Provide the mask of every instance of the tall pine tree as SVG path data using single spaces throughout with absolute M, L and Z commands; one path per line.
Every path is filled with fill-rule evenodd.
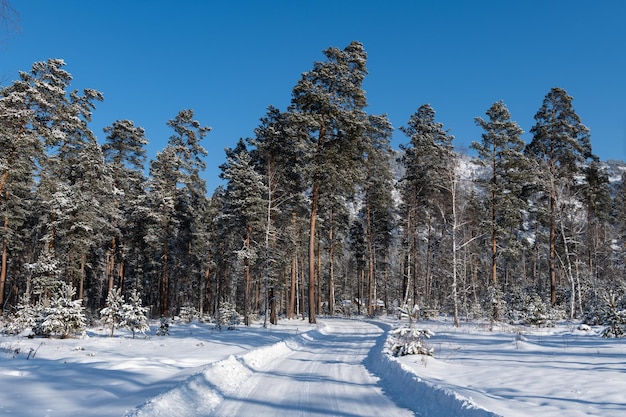
M 355 186 L 354 179 L 363 158 L 363 136 L 368 122 L 364 110 L 367 103 L 362 83 L 367 73 L 366 66 L 366 55 L 362 43 L 352 42 L 342 50 L 332 47 L 324 51 L 325 61 L 315 63 L 313 69 L 304 73 L 294 88 L 292 101 L 289 112 L 297 126 L 297 131 L 302 144 L 302 162 L 306 170 L 306 178 L 311 190 L 308 262 L 309 264 L 308 302 L 309 323 L 316 323 L 317 309 L 315 256 L 316 240 L 316 226 L 319 213 L 320 195 L 328 190 L 347 192 Z
M 573 98 L 564 90 L 560 88 L 552 88 L 545 98 L 542 105 L 534 117 L 536 122 L 531 131 L 533 138 L 526 148 L 525 153 L 537 161 L 544 180 L 540 184 L 540 192 L 548 202 L 543 211 L 547 218 L 547 227 L 549 231 L 549 241 L 548 260 L 550 291 L 550 300 L 553 307 L 557 302 L 557 252 L 556 248 L 557 238 L 557 217 L 559 210 L 559 204 L 563 202 L 563 197 L 560 193 L 573 185 L 576 176 L 580 171 L 584 162 L 592 158 L 589 130 L 582 123 L 572 104 Z
M 426 304 L 433 304 L 435 253 L 436 245 L 444 231 L 440 230 L 446 223 L 446 218 L 450 203 L 450 180 L 453 176 L 453 156 L 452 145 L 453 137 L 444 128 L 442 123 L 436 121 L 434 108 L 424 103 L 410 118 L 407 126 L 399 128 L 410 139 L 409 144 L 400 146 L 404 151 L 402 162 L 405 173 L 400 182 L 400 189 L 402 200 L 402 211 L 404 226 L 405 264 L 404 303 L 407 304 L 410 297 L 412 303 L 409 308 L 418 303 L 418 277 L 423 277 L 422 292 Z M 421 251 L 423 260 L 420 266 L 420 244 L 419 233 L 423 233 L 426 247 Z
M 517 236 L 511 236 L 509 231 L 518 229 L 521 224 L 521 217 L 525 204 L 522 193 L 529 167 L 523 152 L 525 144 L 521 137 L 523 132 L 516 122 L 512 121 L 508 110 L 502 101 L 493 104 L 487 111 L 488 120 L 477 117 L 476 122 L 484 131 L 481 142 L 472 142 L 472 148 L 478 152 L 477 162 L 487 168 L 487 178 L 482 179 L 478 182 L 487 192 L 487 204 L 490 208 L 490 220 L 486 222 L 491 232 L 491 279 L 494 286 L 498 283 L 498 249 L 500 245 L 512 250 Z M 503 245 L 505 236 L 507 243 Z

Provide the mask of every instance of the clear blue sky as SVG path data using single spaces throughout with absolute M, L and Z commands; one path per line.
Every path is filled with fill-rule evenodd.
M 481 130 L 475 126 L 474 117 L 483 115 L 493 102 L 503 99 L 514 118 L 526 132 L 532 128 L 534 115 L 551 87 L 561 87 L 574 97 L 574 107 L 591 132 L 593 151 L 603 159 L 626 159 L 626 0 L 581 1 L 577 0 L 507 0 L 307 1 L 196 1 L 124 0 L 91 1 L 9 0 L 21 17 L 21 33 L 0 47 L 0 79 L 4 85 L 17 78 L 17 70 L 29 70 L 33 62 L 62 57 L 74 79 L 73 88 L 94 88 L 104 93 L 105 101 L 98 104 L 91 127 L 102 142 L 102 128 L 119 119 L 130 119 L 147 130 L 149 159 L 164 147 L 171 132 L 164 124 L 183 108 L 194 108 L 198 121 L 213 128 L 203 143 L 208 152 L 206 176 L 210 194 L 218 183 L 219 166 L 224 160 L 224 147 L 234 147 L 239 137 L 250 137 L 269 104 L 285 110 L 301 73 L 312 68 L 313 61 L 324 60 L 321 51 L 331 46 L 342 48 L 354 39 L 363 43 L 368 55 L 368 76 L 365 81 L 370 113 L 387 113 L 396 130 L 393 146 L 408 142 L 399 130 L 422 103 L 430 103 L 437 113 L 437 118 L 455 137 L 455 145 L 461 150 L 480 138 Z

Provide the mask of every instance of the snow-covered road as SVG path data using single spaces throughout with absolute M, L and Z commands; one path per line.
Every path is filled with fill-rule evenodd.
M 376 347 L 378 339 L 384 332 L 374 324 L 355 320 L 326 320 L 321 330 L 303 334 L 297 348 L 278 360 L 274 360 L 257 370 L 230 395 L 226 395 L 221 403 L 210 415 L 215 416 L 275 416 L 279 415 L 300 416 L 335 416 L 342 417 L 365 416 L 415 416 L 412 411 L 398 407 L 383 391 L 377 383 L 378 379 L 370 373 L 364 364 L 371 350 Z
M 620 417 L 626 415 L 624 359 L 626 352 L 623 339 L 603 339 L 598 334 L 601 329 L 580 328 L 569 323 L 541 329 L 501 324 L 493 328 L 481 323 L 464 323 L 457 329 L 447 317 L 418 324 L 436 333 L 427 343 L 435 349 L 435 357 L 414 355 L 397 358 L 390 355 L 385 343 L 388 330 L 406 323 L 391 317 L 383 317 L 372 321 L 321 317 L 316 326 L 301 320 L 281 320 L 278 325 L 263 329 L 260 322 L 231 331 L 218 331 L 212 324 L 174 322 L 170 327 L 170 336 L 132 339 L 132 335 L 121 330 L 112 338 L 106 328 L 92 328 L 82 337 L 73 339 L 35 338 L 1 335 L 0 343 L 0 415 L 20 417 L 35 416 L 156 417 L 259 416 L 347 416 L 510 417 L 603 416 Z

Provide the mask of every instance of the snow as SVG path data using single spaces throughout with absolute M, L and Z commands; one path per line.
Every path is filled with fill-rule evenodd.
M 90 328 L 84 337 L 75 339 L 29 338 L 17 336 L 0 336 L 0 416 L 125 416 L 129 417 L 239 415 L 363 416 L 367 415 L 485 417 L 626 416 L 626 374 L 623 370 L 626 347 L 622 339 L 604 339 L 599 336 L 600 328 L 563 323 L 551 328 L 535 328 L 484 323 L 464 323 L 457 329 L 446 319 L 417 322 L 414 326 L 434 333 L 426 342 L 434 351 L 434 356 L 411 355 L 392 357 L 387 339 L 392 329 L 408 323 L 388 317 L 374 320 L 319 318 L 316 326 L 300 320 L 281 320 L 278 325 L 263 329 L 259 323 L 220 331 L 212 324 L 172 322 L 167 336 L 154 336 L 159 322 L 153 322 L 148 337 L 133 338 L 131 332 L 119 329 L 112 338 L 108 327 Z

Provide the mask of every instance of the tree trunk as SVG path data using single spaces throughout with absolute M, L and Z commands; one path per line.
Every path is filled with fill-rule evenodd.
M 491 244 L 492 248 L 492 260 L 491 258 L 492 264 L 491 266 L 492 282 L 495 288 L 497 284 L 497 238 L 496 221 L 496 217 L 495 192 L 494 190 L 492 197 L 495 200 L 492 204 L 492 236 L 491 240 L 492 240 Z
M 107 288 L 107 292 L 112 290 L 115 285 L 114 282 L 114 275 L 115 265 L 114 267 L 115 260 L 116 244 L 116 240 L 114 236 L 111 240 L 111 246 L 109 250 L 106 255 L 106 264 L 105 269 L 107 274 L 108 282 Z
M 246 326 L 250 326 L 249 317 L 250 291 L 250 281 L 251 283 L 250 270 L 249 260 L 247 256 L 244 259 L 244 323 Z M 248 226 L 246 239 L 244 244 L 247 253 L 250 249 L 251 233 L 251 228 L 252 227 Z
M 274 288 L 270 288 L 268 292 L 269 292 L 270 315 L 270 323 L 274 325 L 278 323 L 277 319 L 276 298 L 274 292 Z
M 119 280 L 118 287 L 123 293 L 124 289 L 124 262 L 125 260 L 123 255 L 118 266 L 118 282 Z
M 453 271 L 452 276 L 453 276 L 452 287 L 452 294 L 454 309 L 454 326 L 459 328 L 458 297 L 458 263 L 457 256 L 458 258 L 457 250 L 458 252 L 457 243 L 457 230 L 460 226 L 457 218 L 456 199 L 457 186 L 456 179 L 453 178 L 451 183 L 452 211 L 452 252 L 453 258 L 452 267 Z
M 291 279 L 290 288 L 289 301 L 287 311 L 287 319 L 293 319 L 295 318 L 297 291 L 298 269 L 297 256 L 297 252 L 295 252 L 292 258 L 291 273 Z
M 367 207 L 366 208 L 366 229 L 368 244 L 368 255 L 369 259 L 368 266 L 368 314 L 371 318 L 374 314 L 374 302 L 375 304 L 374 295 L 374 253 L 372 239 L 373 239 L 372 235 L 370 209 L 369 205 L 366 200 Z
M 331 208 L 329 219 L 329 263 L 328 302 L 329 314 L 330 316 L 334 315 L 335 309 L 334 279 L 334 245 L 333 238 L 334 240 L 333 231 L 333 211 Z
M 425 285 L 423 292 L 425 300 L 428 304 L 432 304 L 432 260 L 433 256 L 432 252 L 432 242 L 433 238 L 432 231 L 432 215 L 429 215 L 428 226 L 428 233 L 426 257 Z
M 313 185 L 310 221 L 309 240 L 309 283 L 308 287 L 309 293 L 309 301 L 308 305 L 309 323 L 314 324 L 316 323 L 316 308 L 317 300 L 315 294 L 316 285 L 315 274 L 315 235 L 317 215 L 319 192 L 319 187 L 318 180 L 315 180 Z
M 497 155 L 496 142 L 495 139 L 493 143 L 492 156 L 492 203 L 491 201 L 492 208 L 492 243 L 492 265 L 491 265 L 492 282 L 495 288 L 497 283 L 497 230 L 496 226 L 497 214 L 496 200 L 497 194 Z
M 306 310 L 308 310 L 304 307 L 304 303 L 306 298 L 305 290 L 306 292 L 306 274 L 304 262 L 301 262 L 301 269 L 300 274 L 301 272 L 300 294 L 300 302 L 299 306 L 302 317 L 302 321 L 306 319 Z
M 4 217 L 4 234 L 2 244 L 2 255 L 0 271 L 0 317 L 3 313 L 4 303 L 4 292 L 6 280 L 7 272 L 7 255 L 8 249 L 7 240 L 8 228 L 9 224 L 8 211 Z M 8 200 L 9 194 L 7 190 L 6 194 L 6 200 Z
M 555 217 L 555 202 L 554 191 L 551 191 L 550 196 L 550 221 L 549 244 L 549 263 L 550 285 L 550 293 L 551 305 L 554 307 L 556 304 L 556 270 L 555 265 L 556 251 L 555 246 L 556 242 Z
M 321 283 L 322 259 L 321 243 L 319 237 L 317 240 L 316 263 L 317 261 L 316 276 L 316 288 L 315 296 L 316 303 L 315 310 L 318 314 L 321 311 L 322 299 Z
M 161 279 L 159 291 L 160 295 L 160 313 L 162 317 L 166 317 L 169 312 L 168 300 L 169 302 L 169 281 L 168 250 L 168 246 L 166 241 L 163 246 L 163 261 Z
M 85 274 L 86 256 L 84 253 L 81 257 L 80 275 L 79 284 L 78 299 L 83 300 L 84 298 L 84 290 Z

